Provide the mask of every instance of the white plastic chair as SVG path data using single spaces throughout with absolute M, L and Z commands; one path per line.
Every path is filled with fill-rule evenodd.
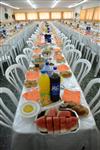
M 83 50 L 83 57 L 91 62 L 92 65 L 94 60 L 94 59 L 96 55 L 97 54 L 93 51 L 92 50 L 90 47 L 85 47 L 87 48 Z
M 26 41 L 27 44 L 29 48 L 34 49 L 35 47 L 32 41 Z
M 63 53 L 64 53 L 69 50 L 74 50 L 75 49 L 74 45 L 70 44 L 66 45 L 63 49 Z
M 22 66 L 18 64 L 13 64 L 15 65 L 10 65 L 12 66 L 8 67 L 5 73 L 5 75 L 7 79 L 16 89 L 20 94 L 22 89 L 22 88 L 24 80 L 23 78 L 23 82 L 21 78 L 23 74 L 23 76 L 25 79 L 24 70 Z M 20 73 L 17 71 L 22 71 Z
M 32 55 L 32 50 L 29 48 L 25 48 L 24 47 L 23 52 L 26 56 L 26 58 L 27 56 L 29 63 L 31 59 L 30 59 Z
M 79 83 L 81 83 L 84 78 L 89 72 L 91 69 L 91 64 L 88 60 L 84 59 L 81 59 L 77 60 L 73 65 L 72 70 L 75 74 L 76 71 L 78 71 L 78 75 L 76 77 Z M 76 70 L 78 69 L 79 66 L 80 68 L 80 70 Z
M 1 68 L 1 71 L 3 76 L 4 75 L 4 66 L 3 65 L 4 62 L 7 62 L 7 64 L 8 66 L 12 64 L 11 57 L 12 55 L 11 54 L 12 54 L 12 49 L 9 50 L 10 47 L 9 47 L 9 45 L 8 45 L 8 49 L 7 46 L 2 46 L 2 47 L 0 47 L 0 68 Z M 6 50 L 8 50 L 6 51 Z M 5 48 L 5 49 L 4 48 Z M 6 48 L 7 48 L 7 49 Z M 11 50 L 11 51 L 10 51 Z
M 77 50 L 70 50 L 65 52 L 65 57 L 67 61 L 70 66 L 71 68 L 75 62 L 79 59 L 81 58 L 81 52 Z
M 67 39 L 68 40 L 65 40 L 63 44 L 63 49 L 66 45 L 71 44 L 71 40 Z
M 89 105 L 94 116 L 95 116 L 100 113 L 100 100 L 97 102 L 97 100 L 100 97 L 100 85 L 97 93 L 96 93 L 96 95 L 93 97 L 93 99 L 90 101 Z M 94 85 L 99 83 L 100 84 L 100 78 L 96 78 L 90 81 L 86 87 L 84 91 L 85 98 L 88 94 L 90 90 Z M 95 105 L 94 104 L 95 104 Z M 92 106 L 93 106 L 93 107 Z M 91 107 L 92 107 L 92 108 Z
M 14 119 L 14 115 L 11 111 L 6 105 L 2 99 L 0 97 L 0 108 L 3 108 L 1 109 L 0 110 L 0 125 L 5 127 L 12 128 L 12 124 Z M 3 93 L 8 95 L 11 101 L 15 106 L 16 108 L 18 104 L 18 100 L 17 99 L 10 89 L 3 87 L 1 87 L 0 90 L 0 94 L 4 94 Z
M 24 71 L 25 72 L 26 72 L 29 66 L 29 62 L 27 58 L 24 54 L 21 54 L 17 56 L 16 59 L 17 64 L 21 65 L 23 67 Z

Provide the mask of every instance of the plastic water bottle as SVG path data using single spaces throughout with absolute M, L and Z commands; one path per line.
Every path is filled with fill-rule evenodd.
M 49 62 L 47 60 L 42 70 L 45 70 L 49 77 L 51 76 L 52 72 L 52 70 L 50 66 L 49 67 Z

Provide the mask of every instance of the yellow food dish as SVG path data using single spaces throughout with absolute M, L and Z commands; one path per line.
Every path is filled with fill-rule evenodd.
M 26 105 L 25 107 L 24 105 L 23 111 L 27 113 L 31 113 L 31 112 L 35 111 L 35 107 L 34 107 L 30 105 Z

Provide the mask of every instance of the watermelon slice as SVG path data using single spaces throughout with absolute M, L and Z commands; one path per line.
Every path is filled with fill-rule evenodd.
M 52 108 L 48 110 L 46 116 L 51 117 L 56 117 L 57 116 L 57 112 L 58 112 L 56 108 Z
M 65 133 L 66 131 L 66 117 L 59 117 L 60 119 L 60 131 L 61 133 Z
M 46 119 L 47 129 L 48 133 L 52 134 L 53 132 L 53 121 L 52 117 L 46 117 Z
M 64 117 L 68 118 L 71 117 L 72 113 L 71 115 L 71 112 L 66 110 L 67 111 L 59 111 L 58 116 L 59 117 Z
M 75 129 L 76 127 L 78 122 L 78 118 L 76 117 L 71 117 L 71 125 L 72 127 L 70 128 Z
M 78 118 L 73 116 L 74 117 L 66 118 L 66 127 L 68 131 L 70 129 L 71 130 L 75 129 L 78 122 Z
M 59 117 L 53 117 L 53 121 L 54 129 L 54 133 L 59 133 L 60 131 L 60 121 Z
M 46 118 L 47 117 L 43 116 L 41 117 L 36 120 L 35 121 L 35 122 L 37 126 L 41 132 L 47 132 L 46 123 Z
M 70 118 L 66 118 L 66 129 L 69 130 L 70 130 L 72 126 L 71 123 L 71 116 Z

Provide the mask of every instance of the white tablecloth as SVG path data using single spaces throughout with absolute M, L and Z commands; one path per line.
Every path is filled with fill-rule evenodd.
M 72 133 L 61 135 L 41 135 L 37 129 L 36 125 L 33 123 L 33 119 L 32 118 L 30 119 L 23 118 L 20 113 L 20 108 L 21 106 L 25 101 L 21 95 L 20 99 L 16 113 L 13 125 L 13 131 L 12 146 L 12 150 L 57 150 L 55 149 L 62 150 L 74 150 L 72 149 L 79 150 L 97 150 L 96 128 L 96 125 L 93 117 L 90 111 L 89 110 L 89 115 L 86 117 L 81 117 L 80 120 L 80 125 L 79 129 L 76 133 Z M 66 88 L 74 90 L 80 90 L 81 94 L 81 103 L 89 109 L 88 104 L 87 104 L 83 94 L 79 85 L 76 80 L 76 79 L 73 74 L 72 77 L 68 78 L 63 80 L 63 82 L 66 87 Z M 24 86 L 23 88 L 22 95 L 26 90 L 26 88 Z M 62 93 L 64 91 L 61 91 L 61 95 Z M 66 63 L 68 66 L 67 62 Z

